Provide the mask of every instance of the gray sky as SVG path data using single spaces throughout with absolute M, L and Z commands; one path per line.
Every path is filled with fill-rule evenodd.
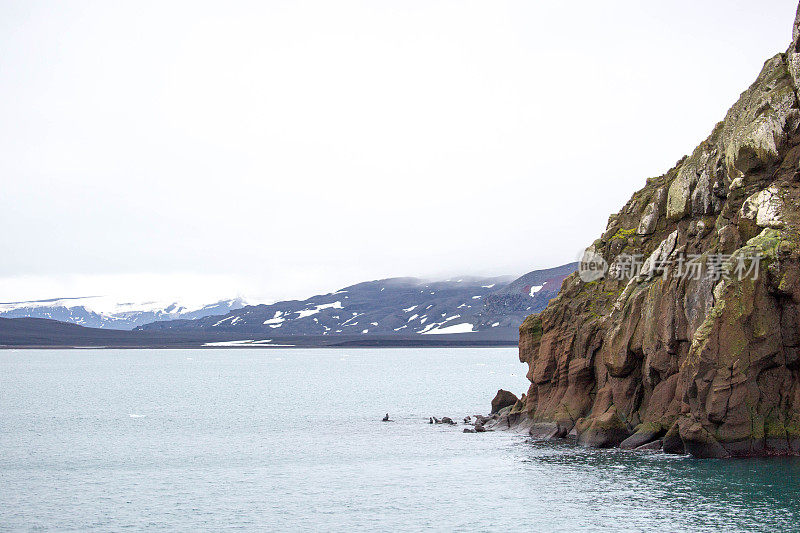
M 131 297 L 172 296 L 212 298 L 238 294 L 265 299 L 307 296 L 363 280 L 394 276 L 445 277 L 456 274 L 518 274 L 571 261 L 603 231 L 609 213 L 616 212 L 647 177 L 661 174 L 706 137 L 769 57 L 788 47 L 796 1 L 489 2 L 393 1 L 341 2 L 24 2 L 0 3 L 0 251 L 0 300 L 115 293 Z

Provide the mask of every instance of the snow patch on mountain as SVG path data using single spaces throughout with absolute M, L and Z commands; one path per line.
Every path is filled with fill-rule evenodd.
M 466 333 L 470 333 L 474 331 L 473 324 L 469 323 L 462 323 L 450 326 L 435 328 L 428 331 L 421 332 L 424 334 L 447 334 Z
M 324 309 L 343 309 L 341 301 L 336 301 L 336 302 L 325 304 L 318 304 L 315 308 L 311 309 L 306 309 L 295 312 L 298 314 L 297 319 L 303 318 L 314 315 L 318 313 Z

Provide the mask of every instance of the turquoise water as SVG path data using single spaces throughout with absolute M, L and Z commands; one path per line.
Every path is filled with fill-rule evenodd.
M 117 530 L 126 528 L 183 530 L 212 529 L 339 531 L 493 530 L 752 531 L 798 530 L 800 522 L 800 462 L 795 459 L 743 460 L 701 460 L 650 453 L 586 450 L 567 443 L 540 443 L 512 433 L 464 434 L 461 429 L 427 424 L 428 415 L 459 417 L 486 411 L 497 388 L 525 391 L 525 367 L 518 363 L 515 349 L 206 350 L 138 350 L 0 351 L 0 529 Z M 380 423 L 387 410 L 397 422 Z

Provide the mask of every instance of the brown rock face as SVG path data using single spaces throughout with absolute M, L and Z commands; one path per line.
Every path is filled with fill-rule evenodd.
M 705 141 L 664 175 L 650 179 L 610 221 L 603 235 L 589 249 L 611 265 L 606 277 L 586 282 L 577 272 L 566 279 L 559 294 L 542 313 L 528 317 L 520 328 L 520 360 L 528 364 L 530 385 L 523 409 L 534 422 L 555 423 L 564 436 L 573 430 L 585 445 L 633 447 L 662 440 L 665 451 L 687 452 L 700 457 L 800 454 L 800 104 L 798 98 L 800 71 L 800 8 L 790 49 L 769 59 L 753 85 L 745 91 Z M 639 275 L 623 277 L 626 256 L 644 260 Z M 700 264 L 699 275 L 689 267 Z
M 507 390 L 499 389 L 495 397 L 491 403 L 491 414 L 496 413 L 505 407 L 514 406 L 519 400 L 514 394 Z

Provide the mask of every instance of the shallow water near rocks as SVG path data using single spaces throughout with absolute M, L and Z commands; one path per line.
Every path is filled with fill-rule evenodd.
M 526 367 L 518 362 L 515 349 L 300 349 L 0 351 L 0 529 L 34 528 L 83 530 L 224 528 L 321 531 L 424 530 L 620 530 L 767 531 L 795 529 L 800 518 L 800 460 L 792 458 L 739 460 L 700 460 L 657 453 L 589 450 L 564 442 L 537 442 L 509 432 L 463 434 L 463 426 L 428 425 L 429 415 L 461 417 L 486 412 L 498 387 L 520 393 L 527 389 Z M 394 422 L 379 421 L 388 410 Z

